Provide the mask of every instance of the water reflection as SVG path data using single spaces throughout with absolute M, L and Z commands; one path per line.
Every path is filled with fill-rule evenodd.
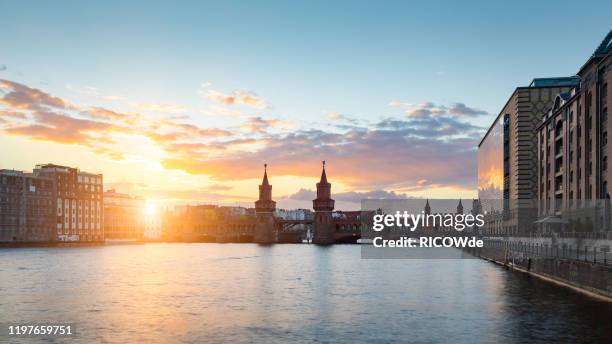
M 454 260 L 361 260 L 359 246 L 320 247 L 305 245 L 279 245 L 268 247 L 244 244 L 150 244 L 76 248 L 0 249 L 0 323 L 71 322 L 76 324 L 79 342 L 253 342 L 393 342 L 403 341 L 438 343 L 509 342 L 605 342 L 612 333 L 607 323 L 612 313 L 609 305 L 521 274 L 509 272 L 484 261 L 474 259 Z

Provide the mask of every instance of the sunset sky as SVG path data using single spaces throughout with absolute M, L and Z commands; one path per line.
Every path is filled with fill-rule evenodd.
M 2 34 L 0 57 L 0 168 L 31 170 L 36 163 L 52 162 L 104 174 L 105 187 L 170 204 L 182 203 L 253 204 L 262 175 L 264 163 L 268 163 L 273 193 L 281 208 L 310 207 L 322 160 L 327 160 L 328 176 L 339 207 L 358 208 L 358 199 L 393 197 L 468 198 L 476 196 L 476 144 L 515 87 L 528 84 L 533 77 L 573 75 L 609 30 L 612 7 L 608 1 L 584 6 L 577 2 L 520 3 L 483 2 L 479 3 L 427 2 L 414 7 L 407 2 L 246 2 L 99 2 L 46 2 L 26 3 L 0 0 L 0 27 Z

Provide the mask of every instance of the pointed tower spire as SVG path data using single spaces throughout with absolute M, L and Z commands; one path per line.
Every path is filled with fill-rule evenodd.
M 324 209 L 333 210 L 334 206 L 334 201 L 331 197 L 331 184 L 328 182 L 325 169 L 325 161 L 322 161 L 322 172 L 320 182 L 316 184 L 317 192 L 317 198 L 313 202 L 313 206 L 315 210 L 319 209 L 320 210 Z
M 431 213 L 431 209 L 428 198 L 426 201 L 426 204 L 424 208 L 424 212 L 425 214 L 429 214 Z
M 457 206 L 457 214 L 463 214 L 463 209 L 462 200 L 460 199 L 459 198 L 459 202 Z
M 264 164 L 264 174 L 263 178 L 262 183 L 259 187 L 259 199 L 255 203 L 256 211 L 260 212 L 267 212 L 275 210 L 275 203 L 272 199 L 272 185 L 269 184 L 267 173 L 267 164 Z
M 263 185 L 267 186 L 270 185 L 268 181 L 267 172 L 267 164 L 264 164 L 264 175 L 263 179 L 262 184 Z
M 326 184 L 328 183 L 326 175 L 325 166 L 325 160 L 323 160 L 322 163 L 322 173 L 320 181 L 321 184 Z

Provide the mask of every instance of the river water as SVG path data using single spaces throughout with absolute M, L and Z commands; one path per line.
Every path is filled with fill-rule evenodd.
M 320 247 L 309 245 L 279 245 L 264 247 L 248 244 L 143 244 L 68 248 L 34 248 L 0 249 L 0 324 L 70 323 L 76 333 L 68 340 L 53 338 L 36 338 L 42 342 L 175 343 L 207 342 L 250 343 L 309 343 L 313 342 L 370 343 L 410 342 L 419 343 L 535 343 L 612 342 L 612 306 L 577 293 L 497 266 L 479 259 L 401 260 L 379 259 L 361 259 L 359 245 Z M 15 342 L 32 342 L 34 338 L 9 338 Z

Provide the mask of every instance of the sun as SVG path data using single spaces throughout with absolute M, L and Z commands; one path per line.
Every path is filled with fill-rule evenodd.
M 157 209 L 156 205 L 152 203 L 147 203 L 145 209 L 145 213 L 150 216 L 150 215 L 154 215 L 156 213 Z

